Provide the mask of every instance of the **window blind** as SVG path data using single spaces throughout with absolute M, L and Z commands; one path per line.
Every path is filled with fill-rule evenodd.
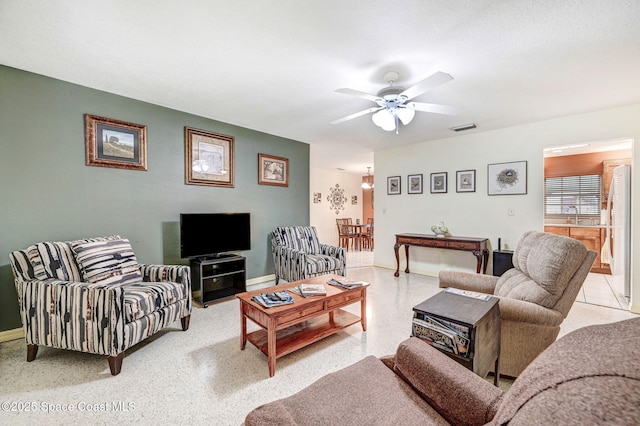
M 545 178 L 545 215 L 575 215 L 577 210 L 578 215 L 599 215 L 601 207 L 601 175 L 584 175 L 582 176 L 576 176 Z

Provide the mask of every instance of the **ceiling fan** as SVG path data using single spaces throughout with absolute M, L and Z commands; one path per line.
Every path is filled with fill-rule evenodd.
M 398 134 L 398 120 L 404 125 L 408 125 L 414 117 L 416 111 L 427 112 L 450 115 L 457 115 L 461 108 L 437 104 L 417 102 L 408 102 L 412 99 L 453 79 L 449 74 L 439 71 L 407 89 L 393 84 L 399 79 L 399 73 L 394 71 L 385 72 L 383 78 L 390 85 L 380 90 L 374 95 L 347 88 L 337 89 L 336 92 L 369 100 L 375 102 L 378 106 L 355 113 L 331 122 L 331 124 L 338 124 L 373 112 L 372 121 L 378 126 L 387 131 L 396 130 Z

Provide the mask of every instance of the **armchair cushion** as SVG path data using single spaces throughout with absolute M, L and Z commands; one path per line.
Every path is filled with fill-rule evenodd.
M 137 282 L 123 285 L 125 310 L 125 322 L 132 322 L 137 320 L 165 307 L 173 304 L 187 297 L 184 286 L 178 285 L 172 282 Z
M 99 241 L 81 241 L 73 242 L 71 246 L 85 282 L 109 284 L 128 284 L 142 281 L 142 277 L 137 260 L 129 242 L 127 239 L 111 239 Z
M 572 238 L 532 231 L 528 231 L 522 236 L 514 253 L 513 260 L 514 267 L 503 274 L 497 282 L 494 294 L 500 296 L 532 302 L 545 307 L 552 308 L 563 294 L 570 280 L 584 261 L 587 254 L 587 248 L 580 242 Z
M 412 386 L 424 400 L 449 422 L 453 424 L 476 425 L 483 425 L 493 418 L 501 401 L 502 393 L 499 388 L 495 387 L 479 376 L 474 374 L 442 353 L 434 350 L 431 346 L 414 337 L 401 343 L 396 351 L 394 371 Z
M 276 228 L 273 233 L 273 236 L 276 241 L 277 245 L 286 246 L 292 249 L 301 251 L 305 253 L 314 254 L 320 254 L 320 244 L 315 227 L 305 227 L 299 226 L 297 227 L 282 227 Z
M 45 276 L 41 276 L 36 270 L 37 277 L 42 279 L 49 278 L 53 278 L 68 281 L 81 281 L 82 277 L 75 260 L 74 254 L 68 242 L 43 242 L 35 245 L 37 252 L 38 252 Z
M 330 271 L 339 269 L 342 265 L 342 261 L 334 257 L 329 256 L 320 254 L 316 255 L 312 254 L 308 254 L 306 257 L 306 264 L 305 266 L 306 272 L 312 276 L 322 273 L 325 271 Z
M 258 407 L 248 414 L 243 423 L 247 426 L 270 425 L 386 425 L 390 426 L 403 425 L 449 425 L 442 417 L 413 391 L 410 386 L 378 359 L 372 356 L 368 356 L 355 364 L 321 378 L 303 390 L 291 396 Z

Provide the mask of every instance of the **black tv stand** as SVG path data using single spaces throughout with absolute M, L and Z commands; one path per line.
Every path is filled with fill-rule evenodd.
M 209 303 L 216 300 L 226 298 L 246 291 L 246 258 L 235 254 L 222 253 L 216 255 L 192 259 L 190 263 L 192 279 L 192 296 L 194 300 L 202 304 L 204 308 L 207 308 Z
M 214 253 L 216 254 L 211 254 L 209 255 L 196 257 L 195 260 L 199 261 L 200 262 L 205 262 L 211 260 L 216 260 L 233 257 L 237 257 L 237 255 L 228 253 Z

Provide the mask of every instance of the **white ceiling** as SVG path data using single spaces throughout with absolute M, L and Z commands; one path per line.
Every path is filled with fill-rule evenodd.
M 135 0 L 0 0 L 0 63 L 9 66 L 311 144 L 312 166 L 366 174 L 366 166 L 373 166 L 373 150 L 454 136 L 449 127 L 474 122 L 477 132 L 640 102 L 640 0 L 523 0 L 501 1 L 475 0 L 404 0 L 395 2 L 378 0 Z M 400 72 L 399 85 L 408 87 L 439 70 L 451 74 L 454 80 L 420 96 L 415 101 L 452 105 L 464 108 L 456 117 L 421 112 L 397 135 L 376 127 L 367 115 L 333 126 L 329 122 L 373 106 L 372 102 L 334 92 L 345 87 L 373 94 L 386 85 L 381 76 L 390 69 Z

